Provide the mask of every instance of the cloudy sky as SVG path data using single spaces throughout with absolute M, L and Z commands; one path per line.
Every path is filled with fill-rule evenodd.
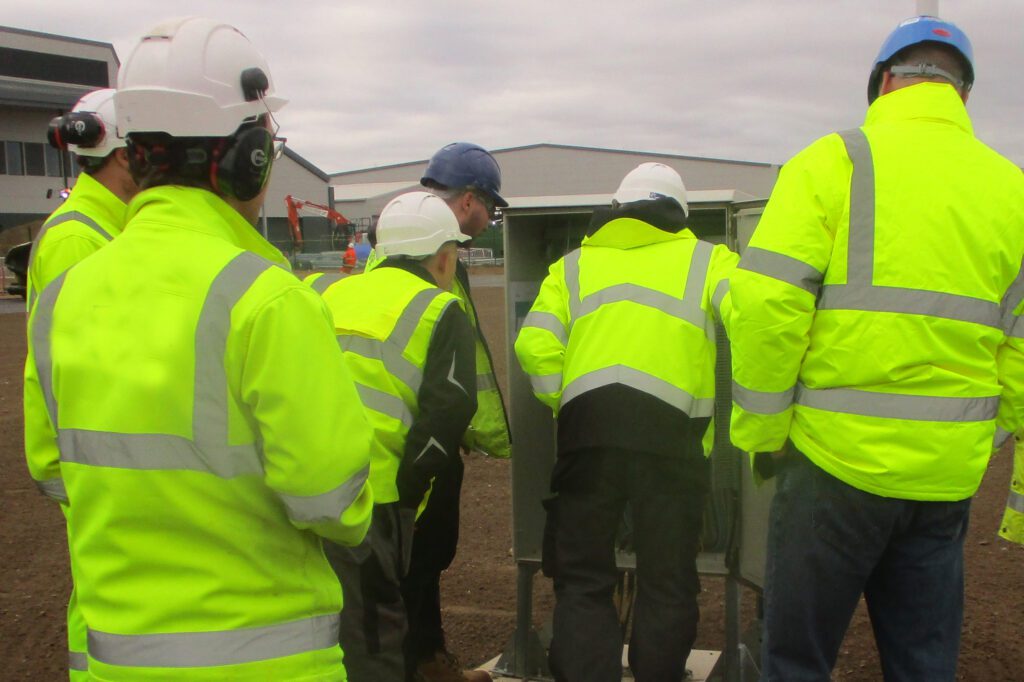
M 113 43 L 123 62 L 143 30 L 173 15 L 202 14 L 228 21 L 242 30 L 267 57 L 279 93 L 291 101 L 279 117 L 291 147 L 329 173 L 421 159 L 452 140 L 470 140 L 493 149 L 544 142 L 780 163 L 821 134 L 861 123 L 866 105 L 866 79 L 880 44 L 900 20 L 917 12 L 914 0 L 636 0 L 631 3 L 536 0 L 473 2 L 466 0 L 174 0 L 106 0 L 88 5 L 62 0 L 33 3 L 5 1 L 1 22 L 15 27 Z M 1024 165 L 1023 0 L 939 0 L 940 15 L 959 24 L 973 40 L 978 78 L 969 105 L 977 136 L 1020 165 Z

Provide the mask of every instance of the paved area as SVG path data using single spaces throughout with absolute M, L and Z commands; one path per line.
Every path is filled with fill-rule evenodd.
M 484 274 L 476 275 L 471 273 L 470 278 L 470 284 L 472 288 L 501 287 L 505 286 L 504 274 Z
M 24 300 L 19 297 L 0 297 L 0 314 L 24 313 L 26 304 Z

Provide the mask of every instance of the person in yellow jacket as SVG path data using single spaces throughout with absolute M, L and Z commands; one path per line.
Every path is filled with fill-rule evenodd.
M 340 637 L 351 682 L 405 682 L 407 675 L 403 647 L 407 621 L 399 584 L 411 556 L 413 521 L 432 479 L 450 467 L 450 459 L 458 458 L 461 439 L 476 409 L 474 335 L 466 315 L 450 292 L 458 260 L 457 243 L 469 240 L 443 200 L 427 192 L 410 192 L 392 199 L 380 214 L 378 248 L 386 260 L 370 273 L 348 277 L 328 287 L 323 296 L 333 316 L 336 333 L 375 432 L 369 480 L 374 490 L 374 520 L 365 543 L 353 549 L 326 543 L 327 554 L 343 586 L 346 607 L 342 613 Z
M 343 593 L 322 549 L 320 537 L 351 546 L 360 543 L 370 522 L 372 491 L 367 481 L 372 434 L 322 300 L 287 271 L 287 259 L 254 230 L 274 157 L 273 115 L 286 102 L 275 94 L 266 62 L 241 33 L 224 23 L 193 17 L 159 25 L 143 36 L 121 68 L 116 103 L 118 129 L 126 134 L 131 171 L 143 190 L 131 201 L 123 235 L 49 284 L 34 303 L 30 319 L 30 353 L 25 375 L 25 442 L 30 474 L 45 490 L 66 496 L 71 557 L 79 606 L 88 627 L 88 674 L 95 680 L 345 680 L 337 629 Z
M 479 671 L 461 671 L 461 661 L 447 648 L 442 625 L 440 598 L 440 575 L 450 565 L 456 553 L 459 527 L 459 505 L 464 469 L 462 458 L 449 459 L 450 466 L 435 477 L 426 507 L 416 522 L 410 568 L 403 581 L 402 589 L 408 613 L 409 630 L 406 644 L 407 664 L 422 680 L 444 682 L 463 679 L 486 682 L 486 673 Z M 501 194 L 501 171 L 491 154 L 476 144 L 460 142 L 446 145 L 431 158 L 421 180 L 424 187 L 444 200 L 456 217 L 462 232 L 472 238 L 479 236 L 489 225 L 497 207 L 508 206 Z M 511 454 L 508 422 L 489 350 L 478 320 L 471 294 L 468 272 L 460 260 L 457 265 L 452 290 L 469 319 L 475 335 L 476 392 L 477 410 L 463 437 L 463 447 L 497 458 L 508 458 Z M 367 270 L 380 268 L 382 261 L 376 260 Z
M 624 177 L 610 208 L 595 210 L 583 245 L 552 265 L 515 341 L 515 351 L 538 399 L 551 408 L 557 420 L 557 457 L 551 479 L 553 497 L 544 502 L 547 513 L 542 561 L 545 574 L 553 579 L 556 599 L 549 662 L 556 681 L 599 682 L 621 679 L 622 633 L 612 598 L 618 575 L 614 555 L 616 531 L 627 503 L 631 505 L 636 552 L 638 587 L 629 653 L 629 665 L 637 680 L 683 680 L 688 656 L 697 635 L 699 582 L 696 565 L 704 502 L 709 485 L 706 457 L 710 449 L 715 396 L 716 322 L 729 320 L 728 277 L 740 259 L 724 246 L 699 241 L 687 227 L 688 209 L 684 184 L 676 171 L 660 163 L 643 163 Z
M 1024 422 L 1024 324 L 1020 324 L 1024 249 L 1024 176 L 1016 166 L 975 139 L 965 105 L 974 77 L 971 43 L 957 25 L 923 15 L 902 22 L 883 44 L 870 77 L 865 125 L 819 139 L 786 163 L 732 282 L 733 443 L 754 456 L 755 470 L 763 476 L 778 474 L 767 547 L 762 680 L 828 679 L 850 619 L 862 594 L 866 599 L 886 680 L 953 680 L 956 672 L 963 603 L 963 545 L 972 499 L 994 446 Z
M 126 217 L 127 202 L 138 190 L 129 170 L 124 139 L 117 136 L 112 89 L 100 89 L 83 96 L 69 113 L 51 121 L 49 136 L 51 145 L 74 155 L 81 173 L 66 201 L 44 221 L 30 252 L 26 300 L 30 309 L 39 292 L 69 268 L 104 246 L 121 232 Z M 73 584 L 67 610 L 68 668 L 71 682 L 87 680 L 87 629 L 77 605 L 76 595 Z M 66 512 L 65 499 L 60 507 Z
M 999 530 L 1000 537 L 1019 544 L 1024 544 L 1024 431 L 1018 431 L 1015 435 L 1015 440 L 1013 472 L 1009 494 L 1006 507 Z

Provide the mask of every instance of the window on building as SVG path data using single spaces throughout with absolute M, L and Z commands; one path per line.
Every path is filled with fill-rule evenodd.
M 11 175 L 24 175 L 24 168 L 22 150 L 22 143 L 7 141 L 4 143 L 6 154 L 6 163 L 7 173 Z
M 23 142 L 25 170 L 27 176 L 46 176 L 44 148 L 42 143 Z
M 63 173 L 61 166 L 61 154 L 59 150 L 47 144 L 44 148 L 46 171 L 46 175 L 50 177 L 62 177 Z

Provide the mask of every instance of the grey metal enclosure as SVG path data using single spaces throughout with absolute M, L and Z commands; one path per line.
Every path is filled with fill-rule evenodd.
M 549 476 L 555 459 L 555 423 L 550 410 L 536 399 L 514 353 L 513 343 L 551 264 L 580 245 L 595 207 L 610 205 L 611 195 L 573 195 L 509 199 L 510 207 L 503 210 L 509 386 L 508 397 L 513 446 L 512 467 L 513 552 L 517 567 L 517 623 L 514 638 L 498 666 L 503 675 L 542 680 L 548 676 L 540 634 L 532 627 L 533 578 L 540 568 L 542 539 L 545 517 L 541 501 L 549 495 Z M 718 363 L 716 378 L 715 445 L 711 457 L 711 490 L 706 508 L 698 570 L 703 574 L 726 578 L 726 648 L 715 671 L 717 679 L 740 680 L 739 581 L 757 588 L 762 584 L 768 504 L 772 490 L 753 487 L 746 456 L 731 446 L 728 435 L 731 400 L 731 379 L 729 349 L 724 329 L 718 329 Z M 765 203 L 734 190 L 690 191 L 690 229 L 701 239 L 737 250 L 748 242 Z M 636 556 L 625 550 L 616 555 L 619 569 L 634 569 Z

